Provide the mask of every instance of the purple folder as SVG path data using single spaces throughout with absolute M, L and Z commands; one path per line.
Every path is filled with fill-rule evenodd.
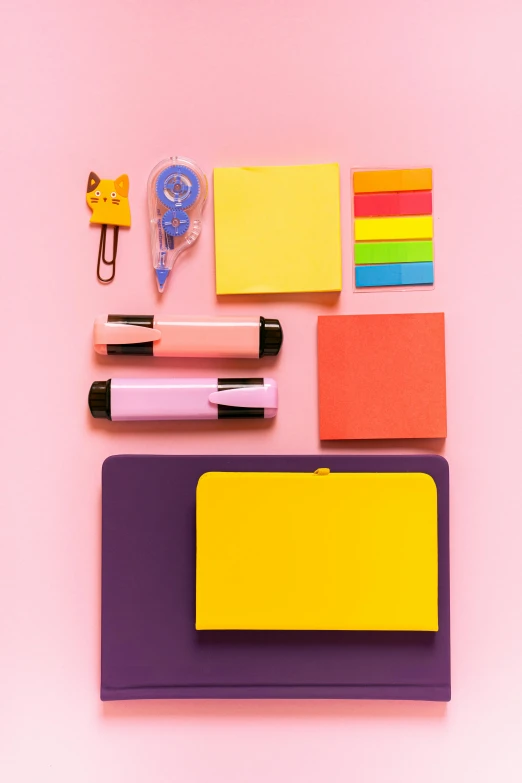
M 450 701 L 449 515 L 449 474 L 447 461 L 437 456 L 319 456 L 113 456 L 103 464 L 102 535 L 102 637 L 101 700 L 172 698 L 313 698 L 400 699 Z M 267 471 L 312 472 L 322 466 L 337 472 L 422 472 L 432 476 L 438 488 L 439 632 L 195 631 L 195 502 L 197 481 L 206 471 Z

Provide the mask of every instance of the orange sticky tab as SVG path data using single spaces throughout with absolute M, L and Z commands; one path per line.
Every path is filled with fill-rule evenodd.
M 354 193 L 368 193 L 432 190 L 432 169 L 428 168 L 420 169 L 387 170 L 355 171 L 353 175 L 353 187 Z

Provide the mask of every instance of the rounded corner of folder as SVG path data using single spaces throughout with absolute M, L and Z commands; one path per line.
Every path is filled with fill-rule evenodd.
M 198 478 L 196 486 L 196 492 L 201 491 L 199 490 L 210 481 L 212 480 L 212 477 L 216 475 L 216 471 L 209 471 L 204 473 Z

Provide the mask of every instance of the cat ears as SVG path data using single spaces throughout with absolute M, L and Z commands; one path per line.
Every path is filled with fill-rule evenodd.
M 91 171 L 88 178 L 87 189 L 87 193 L 94 191 L 100 182 L 100 178 L 93 172 Z
M 115 191 L 122 197 L 128 197 L 129 189 L 129 179 L 128 175 L 124 174 L 114 180 Z M 101 181 L 97 174 L 90 172 L 87 185 L 87 193 L 94 191 Z
M 128 197 L 129 189 L 129 179 L 128 175 L 124 174 L 114 180 L 115 189 L 118 194 L 123 197 Z

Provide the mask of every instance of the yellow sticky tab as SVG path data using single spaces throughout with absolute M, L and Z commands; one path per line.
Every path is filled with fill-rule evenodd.
M 216 285 L 217 294 L 245 294 L 329 291 L 340 291 L 342 286 L 339 165 L 335 164 L 317 165 L 235 168 L 219 168 L 214 170 Z
M 410 240 L 427 240 L 433 238 L 433 216 L 420 216 L 418 217 L 394 217 L 372 218 L 358 218 L 354 220 L 354 237 L 356 241 Z
M 437 489 L 431 476 L 420 473 L 328 473 L 324 475 L 287 473 L 204 473 L 197 489 L 196 629 L 335 630 L 398 630 L 437 631 L 438 625 Z
M 359 171 L 355 171 L 353 175 L 353 187 L 354 193 L 390 192 L 432 190 L 432 168 L 419 168 L 417 169 L 379 170 Z

